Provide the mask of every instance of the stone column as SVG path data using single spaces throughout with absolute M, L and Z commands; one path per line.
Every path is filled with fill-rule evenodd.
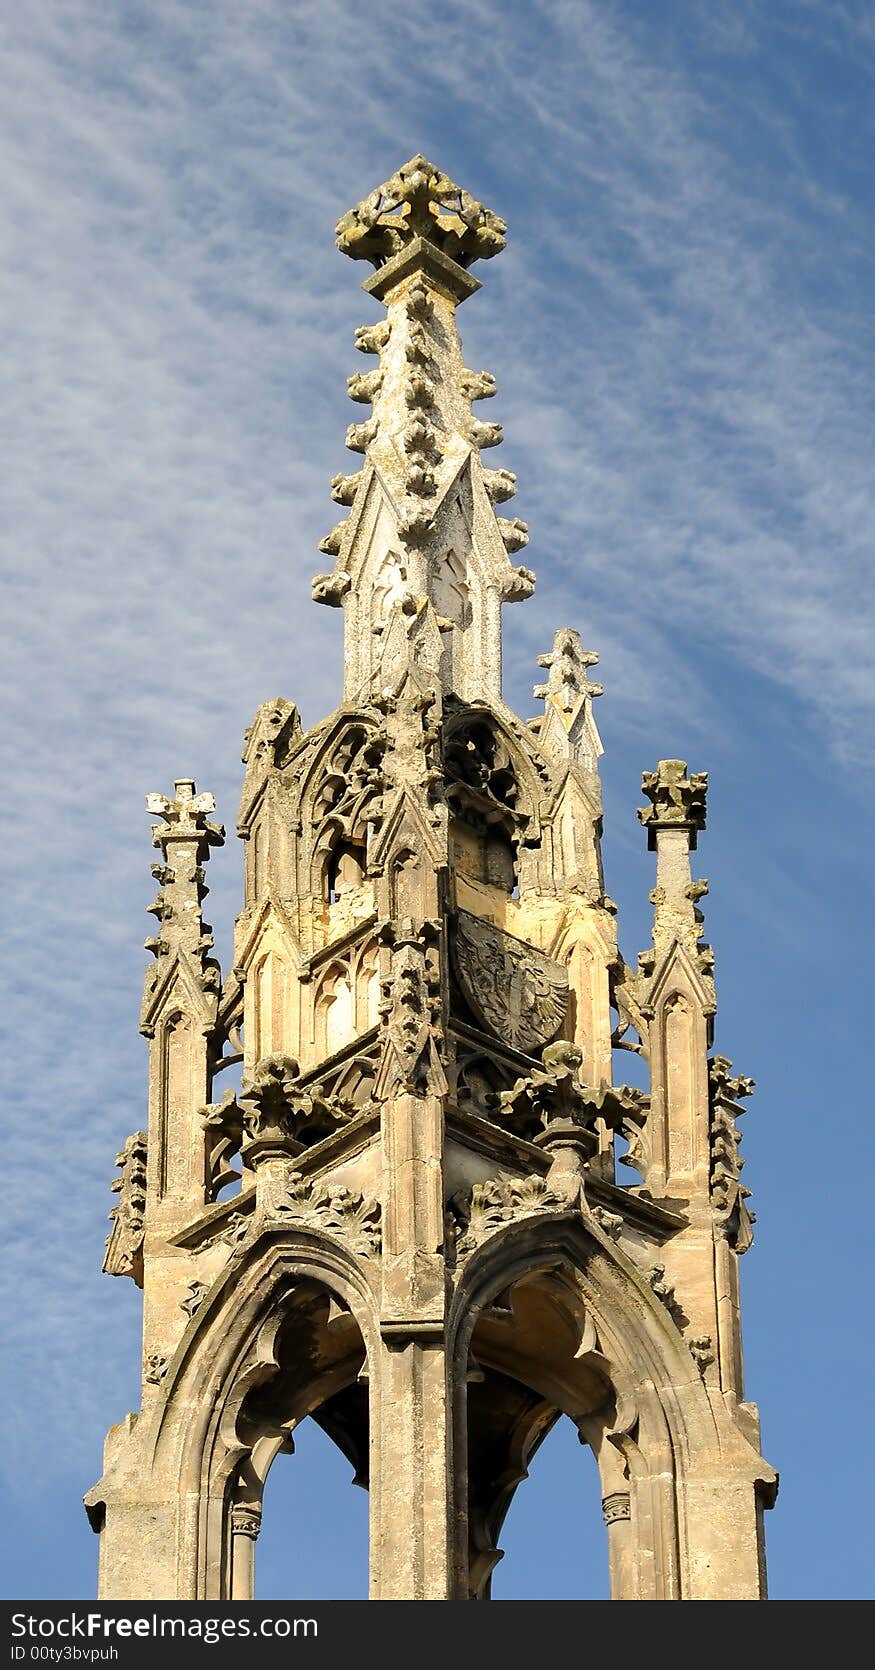
M 447 1385 L 442 1165 L 443 1109 L 439 1096 L 401 1093 L 384 1103 L 382 1127 L 383 1273 L 378 1394 L 372 1407 L 372 1439 L 381 1460 L 372 1534 L 372 1596 L 383 1599 L 449 1599 L 452 1580 L 450 1523 L 452 1514 L 452 1407 Z
M 378 1441 L 382 1467 L 375 1501 L 371 1543 L 371 1599 L 414 1599 L 435 1600 L 452 1598 L 451 1526 L 453 1462 L 443 1324 L 417 1323 L 411 1320 L 384 1324 L 379 1370 L 379 1434 L 371 1436 Z
M 231 1508 L 230 1525 L 231 1549 L 230 1600 L 251 1600 L 255 1598 L 255 1545 L 261 1526 L 261 1507 L 252 1505 L 237 1504 Z
M 632 1533 L 630 1492 L 627 1488 L 609 1492 L 602 1500 L 602 1511 L 607 1532 L 611 1599 L 616 1600 L 637 1598 L 636 1551 Z

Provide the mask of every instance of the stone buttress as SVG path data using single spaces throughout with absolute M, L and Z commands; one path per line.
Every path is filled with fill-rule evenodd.
M 593 653 L 566 627 L 541 658 L 540 715 L 524 723 L 501 700 L 501 604 L 530 596 L 534 575 L 518 562 L 528 528 L 503 512 L 516 478 L 490 461 L 502 430 L 474 413 L 496 390 L 493 376 L 464 365 L 456 308 L 479 287 L 469 267 L 503 249 L 505 224 L 419 156 L 338 223 L 338 247 L 376 268 L 364 286 L 385 314 L 355 334 L 368 368 L 349 378 L 350 398 L 364 409 L 346 437 L 361 466 L 331 483 L 344 516 L 321 543 L 334 565 L 314 582 L 314 599 L 344 611 L 346 689 L 334 714 L 305 732 L 291 700 L 265 701 L 246 733 L 238 830 L 245 852 L 245 892 L 230 972 L 222 979 L 202 913 L 208 853 L 224 839 L 211 798 L 181 779 L 170 797 L 150 795 L 158 890 L 141 1024 L 150 1050 L 148 1127 L 124 1144 L 105 1268 L 143 1286 L 142 1408 L 107 1435 L 104 1475 L 85 1500 L 100 1541 L 103 1598 L 251 1599 L 263 1488 L 270 1466 L 309 1414 L 342 1449 L 369 1495 L 372 1598 L 488 1598 L 504 1514 L 538 1444 L 563 1412 L 598 1459 L 614 1599 L 756 1598 L 765 1594 L 762 1517 L 777 1483 L 760 1453 L 756 1409 L 744 1399 L 737 1268 L 753 1224 L 740 1174 L 738 1118 L 752 1086 L 711 1049 L 716 995 L 689 856 L 705 823 L 706 777 L 671 759 L 644 775 L 641 819 L 656 857 L 653 944 L 631 968 L 618 953 L 614 905 L 604 891 Z M 646 1063 L 647 1092 L 614 1081 L 625 1050 Z

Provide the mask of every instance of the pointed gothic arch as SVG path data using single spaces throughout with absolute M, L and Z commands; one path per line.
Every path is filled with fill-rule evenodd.
M 253 1537 L 257 1535 L 262 1493 L 269 1470 L 301 1419 L 314 1414 L 353 1462 L 368 1471 L 368 1427 L 363 1412 L 368 1381 L 361 1374 L 376 1338 L 375 1297 L 358 1261 L 335 1240 L 318 1232 L 273 1228 L 244 1249 L 195 1312 L 171 1364 L 153 1417 L 150 1447 L 154 1467 L 176 1470 L 182 1487 L 177 1535 L 185 1540 L 186 1554 L 176 1598 L 250 1599 L 253 1576 Z
M 497 1231 L 473 1254 L 459 1282 L 450 1319 L 454 1369 L 456 1445 L 466 1451 L 471 1381 L 497 1391 L 496 1408 L 508 1403 L 507 1382 L 517 1391 L 511 1419 L 506 1421 L 506 1467 L 498 1469 L 493 1498 L 456 1497 L 456 1511 L 469 1526 L 472 1599 L 489 1593 L 489 1577 L 498 1557 L 497 1536 L 517 1483 L 525 1476 L 525 1455 L 559 1413 L 568 1414 L 593 1451 L 600 1469 L 614 1598 L 673 1599 L 689 1592 L 691 1560 L 700 1559 L 716 1532 L 697 1498 L 716 1473 L 726 1473 L 738 1518 L 746 1517 L 756 1547 L 761 1531 L 759 1504 L 763 1466 L 749 1450 L 743 1479 L 737 1473 L 746 1445 L 730 1460 L 700 1373 L 677 1327 L 661 1310 L 639 1272 L 608 1238 L 570 1214 L 534 1216 Z

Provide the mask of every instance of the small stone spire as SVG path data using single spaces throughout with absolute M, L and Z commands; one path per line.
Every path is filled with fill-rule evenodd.
M 553 758 L 576 760 L 595 773 L 603 748 L 592 711 L 592 700 L 603 694 L 603 685 L 589 680 L 588 669 L 599 662 L 598 653 L 582 648 L 579 632 L 566 627 L 555 631 L 552 651 L 538 658 L 538 665 L 548 670 L 547 681 L 534 687 L 534 695 L 545 702 L 545 713 L 538 730 L 539 742 Z
M 356 331 L 356 348 L 380 360 L 375 369 L 348 378 L 350 399 L 371 407 L 371 416 L 350 426 L 345 444 L 365 459 L 361 471 L 332 478 L 332 497 L 350 511 L 321 541 L 320 551 L 335 558 L 334 569 L 313 580 L 314 600 L 345 609 L 346 698 L 360 699 L 379 669 L 393 612 L 429 603 L 444 640 L 439 677 L 444 688 L 467 700 L 500 698 L 501 661 L 500 604 L 530 596 L 535 582 L 530 571 L 509 561 L 528 543 L 528 526 L 518 518 L 498 517 L 492 507 L 514 495 L 516 479 L 508 469 L 484 469 L 480 452 L 502 443 L 501 425 L 473 417 L 473 403 L 496 395 L 495 376 L 465 366 L 454 315 L 458 304 L 480 287 L 468 270 L 474 260 L 492 257 L 504 247 L 505 224 L 420 154 L 338 222 L 338 246 L 347 256 L 370 260 L 378 270 L 362 287 L 387 306 L 387 319 Z
M 205 991 L 215 992 L 220 984 L 219 965 L 209 954 L 213 943 L 211 927 L 203 921 L 202 902 L 208 893 L 203 865 L 212 847 L 224 844 L 224 826 L 210 821 L 207 814 L 215 810 L 215 798 L 209 793 L 197 794 L 195 781 L 181 780 L 175 781 L 173 798 L 156 792 L 146 795 L 146 811 L 162 820 L 152 829 L 152 844 L 161 850 L 161 863 L 152 866 L 152 875 L 159 884 L 159 893 L 147 910 L 159 920 L 158 932 L 146 940 L 145 948 L 153 952 L 158 962 L 147 972 L 144 1005 L 144 1014 L 167 963 L 180 952 L 188 958 Z
M 707 881 L 693 881 L 689 854 L 696 849 L 698 833 L 705 828 L 708 773 L 687 774 L 686 762 L 679 760 L 660 760 L 656 770 L 642 774 L 642 789 L 651 804 L 638 810 L 639 820 L 647 830 L 649 850 L 657 853 L 656 886 L 650 897 L 654 907 L 654 946 L 657 957 L 675 940 L 680 940 L 699 962 L 707 953 L 707 948 L 698 944 L 703 918 L 696 902 L 708 892 Z

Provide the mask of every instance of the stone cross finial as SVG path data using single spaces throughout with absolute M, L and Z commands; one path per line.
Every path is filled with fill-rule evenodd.
M 572 715 L 582 695 L 592 697 L 603 694 L 603 686 L 588 679 L 588 668 L 598 663 L 599 657 L 596 652 L 582 648 L 579 632 L 570 628 L 562 628 L 555 631 L 552 651 L 537 658 L 537 665 L 549 670 L 547 680 L 533 689 L 536 698 L 551 700 L 567 715 Z
M 215 797 L 209 793 L 197 794 L 194 780 L 185 779 L 174 781 L 174 798 L 156 792 L 146 795 L 146 808 L 148 813 L 164 820 L 153 828 L 153 844 L 164 848 L 168 841 L 197 838 L 201 843 L 211 846 L 222 845 L 224 838 L 224 826 L 209 821 L 206 814 L 215 810 Z
M 649 851 L 657 848 L 656 834 L 660 827 L 684 828 L 689 834 L 689 849 L 695 851 L 698 832 L 705 828 L 708 772 L 690 774 L 688 778 L 686 761 L 676 760 L 659 760 L 657 770 L 642 773 L 642 790 L 651 802 L 650 806 L 638 809 L 638 818 L 647 829 Z
M 353 259 L 369 259 L 378 270 L 420 238 L 465 270 L 477 259 L 487 259 L 499 253 L 505 246 L 506 223 L 463 190 L 420 153 L 340 219 L 337 225 L 337 247 Z

